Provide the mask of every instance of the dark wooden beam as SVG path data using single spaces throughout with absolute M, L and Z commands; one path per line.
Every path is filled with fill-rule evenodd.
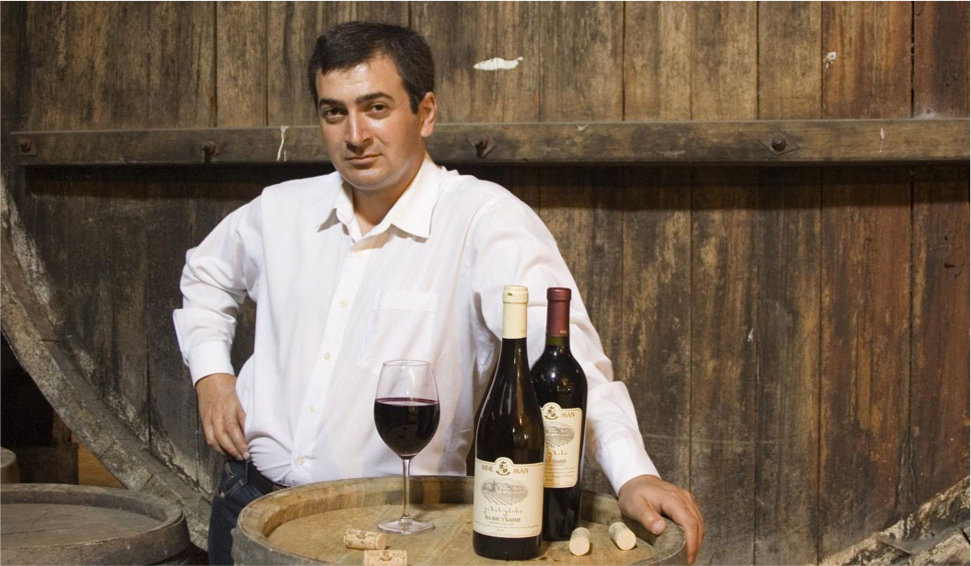
M 969 123 L 967 119 L 925 120 L 905 119 L 901 120 L 833 120 L 529 123 L 440 124 L 428 143 L 429 152 L 438 162 L 497 164 L 618 164 L 725 165 L 926 163 L 969 160 Z M 13 132 L 6 141 L 15 145 L 18 166 L 60 166 L 311 163 L 328 160 L 316 126 L 201 129 Z

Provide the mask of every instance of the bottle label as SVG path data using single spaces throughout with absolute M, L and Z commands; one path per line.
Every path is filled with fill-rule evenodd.
M 542 409 L 546 441 L 546 463 L 544 484 L 545 488 L 569 488 L 576 485 L 579 474 L 583 413 L 581 408 L 571 408 L 563 409 L 556 402 L 551 402 L 544 405 Z
M 523 538 L 537 536 L 542 532 L 542 519 L 544 463 L 515 465 L 509 458 L 502 457 L 493 462 L 475 459 L 473 510 L 473 530 L 484 535 L 506 538 Z

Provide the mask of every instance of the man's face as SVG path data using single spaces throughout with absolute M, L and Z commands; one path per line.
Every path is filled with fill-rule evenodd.
M 317 74 L 316 82 L 318 97 L 318 116 L 325 145 L 333 164 L 347 183 L 361 191 L 385 191 L 396 198 L 412 179 L 421 165 L 425 152 L 423 138 L 431 134 L 434 128 L 436 106 L 434 94 L 428 93 L 420 104 L 418 114 L 412 113 L 407 93 L 395 64 L 385 56 L 380 56 L 352 68 Z

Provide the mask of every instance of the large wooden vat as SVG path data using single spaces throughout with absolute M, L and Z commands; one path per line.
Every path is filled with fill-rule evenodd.
M 400 478 L 391 477 L 318 483 L 285 490 L 262 497 L 244 510 L 234 537 L 233 557 L 237 564 L 361 564 L 362 551 L 345 548 L 341 538 L 345 528 L 376 531 L 376 523 L 401 512 L 402 486 Z M 472 547 L 471 511 L 473 488 L 473 478 L 447 477 L 414 477 L 409 511 L 412 515 L 435 524 L 434 531 L 413 536 L 389 535 L 388 548 L 407 550 L 409 563 L 415 566 L 460 564 L 471 565 L 497 564 L 475 554 Z M 591 532 L 591 550 L 587 555 L 575 556 L 569 552 L 568 542 L 544 542 L 540 556 L 528 563 L 539 561 L 560 564 L 684 564 L 686 559 L 684 535 L 678 526 L 670 522 L 664 533 L 657 538 L 633 521 L 627 521 L 639 538 L 637 547 L 627 551 L 620 550 L 610 540 L 606 527 L 622 517 L 615 498 L 586 491 L 582 498 L 581 524 Z
M 17 484 L 0 487 L 0 534 L 0 558 L 4 564 L 190 564 L 196 555 L 190 543 L 183 513 L 178 505 L 149 494 L 121 489 L 55 484 Z
M 208 502 L 221 461 L 203 443 L 193 394 L 169 323 L 184 255 L 224 216 L 272 182 L 328 171 L 313 135 L 314 114 L 304 88 L 305 51 L 321 29 L 354 17 L 409 24 L 427 35 L 436 57 L 442 143 L 432 154 L 452 167 L 504 184 L 535 208 L 556 236 L 617 372 L 632 393 L 645 441 L 665 478 L 693 490 L 705 514 L 708 532 L 701 563 L 811 563 L 891 524 L 966 475 L 968 456 L 968 161 L 968 5 L 964 3 L 584 3 L 92 4 L 2 3 L 3 330 L 17 355 L 68 424 L 121 482 L 183 504 L 194 542 L 204 544 Z M 241 365 L 251 344 L 252 309 L 244 311 L 233 361 Z M 472 64 L 498 56 L 524 59 L 513 72 L 478 72 Z M 607 489 L 603 475 L 591 467 L 586 475 L 590 489 Z

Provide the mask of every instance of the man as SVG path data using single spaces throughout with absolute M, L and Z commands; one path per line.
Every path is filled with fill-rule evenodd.
M 600 464 L 618 494 L 622 511 L 658 534 L 663 528 L 662 512 L 686 528 L 689 560 L 693 561 L 703 536 L 702 519 L 691 494 L 661 480 L 644 448 L 626 386 L 612 380 L 612 369 L 551 234 L 531 209 L 501 187 L 436 166 L 425 152 L 424 139 L 433 133 L 437 115 L 433 63 L 428 46 L 418 34 L 401 27 L 354 22 L 335 27 L 318 39 L 307 73 L 325 145 L 336 173 L 269 186 L 258 198 L 232 213 L 196 248 L 189 251 L 181 283 L 185 307 L 173 313 L 179 342 L 196 388 L 207 443 L 228 458 L 213 505 L 209 547 L 211 563 L 231 563 L 231 532 L 243 505 L 279 487 L 334 479 L 398 474 L 401 461 L 381 440 L 373 425 L 371 408 L 382 361 L 401 358 L 430 360 L 438 382 L 442 418 L 436 436 L 412 462 L 413 474 L 465 474 L 465 457 L 473 439 L 474 410 L 491 376 L 499 345 L 502 286 L 513 282 L 531 289 L 529 328 L 531 364 L 542 351 L 546 287 L 569 286 L 574 294 L 571 322 L 572 349 L 589 379 L 587 450 Z M 248 295 L 257 305 L 255 352 L 235 378 L 229 359 L 236 309 Z

